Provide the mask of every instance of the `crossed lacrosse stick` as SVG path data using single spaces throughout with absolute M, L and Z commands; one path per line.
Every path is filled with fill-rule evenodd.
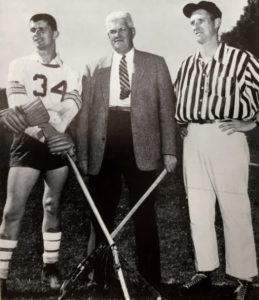
M 72 271 L 68 277 L 63 283 L 60 289 L 60 295 L 59 300 L 63 299 L 70 289 L 68 287 L 73 285 L 82 273 L 89 274 L 92 270 L 94 266 L 95 261 L 100 257 L 103 252 L 107 250 L 107 245 L 102 243 L 99 247 L 92 251 L 92 253 L 81 261 L 75 269 L 76 270 Z M 146 199 L 158 185 L 160 183 L 167 173 L 168 172 L 164 169 L 153 183 L 138 201 L 133 207 L 119 224 L 113 232 L 109 235 L 109 240 L 106 236 L 112 251 L 114 250 L 114 241 L 111 245 L 109 241 L 113 241 L 115 237 L 134 214 Z M 67 157 L 75 174 L 77 180 L 84 194 L 92 208 L 94 213 L 97 210 L 89 193 L 87 188 L 77 167 L 71 157 L 68 154 Z M 159 293 L 144 280 L 144 278 L 141 278 L 143 282 L 153 293 L 157 294 L 157 299 L 161 298 Z M 115 261 L 115 268 L 119 267 L 118 266 L 116 260 Z M 117 250 L 115 255 L 118 255 Z
M 125 300 L 129 300 L 130 298 L 123 274 L 121 266 L 119 261 L 119 257 L 117 248 L 113 239 L 127 222 L 140 206 L 157 185 L 163 179 L 167 172 L 165 169 L 140 199 L 131 210 L 124 219 L 114 231 L 110 234 L 96 206 L 76 165 L 74 161 L 71 157 L 69 153 L 66 153 L 66 156 L 73 170 L 77 180 L 81 188 L 84 195 L 88 202 L 107 240 L 113 256 L 115 266 L 124 296 Z M 51 137 L 56 134 L 56 130 L 49 124 L 44 124 L 40 125 L 43 131 L 43 135 L 47 138 Z M 61 295 L 58 300 L 61 300 L 66 295 L 68 290 L 68 286 L 71 281 L 67 280 L 62 284 L 61 290 L 60 288 Z M 91 271 L 93 268 L 94 262 L 107 247 L 102 246 L 95 254 L 91 257 Z M 74 279 L 79 277 L 71 274 Z M 82 272 L 82 266 L 80 266 L 80 275 Z M 78 270 L 78 267 L 75 269 Z M 75 282 L 75 280 L 72 281 Z
M 114 231 L 110 235 L 100 215 L 76 165 L 71 157 L 69 151 L 65 154 L 74 172 L 80 186 L 96 218 L 107 240 L 112 252 L 116 269 L 124 296 L 126 300 L 130 299 L 126 284 L 123 275 L 119 260 L 118 251 L 113 239 L 147 197 L 163 178 L 166 174 L 166 170 L 163 171 L 157 179 L 146 192 Z M 47 138 L 52 137 L 57 134 L 56 130 L 49 124 L 49 115 L 40 98 L 36 99 L 36 100 L 15 108 L 14 108 L 15 111 L 25 118 L 26 123 L 30 126 L 38 126 L 43 130 L 43 135 Z M 91 266 L 90 272 L 93 268 L 94 262 L 97 258 L 107 247 L 106 245 L 100 245 L 95 251 L 78 265 L 76 269 L 63 284 L 61 288 L 61 297 L 58 299 L 62 299 L 67 292 L 67 288 L 71 282 L 75 281 L 87 266 Z M 8 109 L 0 111 L 0 119 L 7 116 L 14 109 Z M 17 121 L 17 120 L 8 119 L 12 129 Z M 18 120 L 19 123 L 22 120 Z
M 21 106 L 4 110 L 0 112 L 0 117 L 3 121 L 2 117 L 5 118 L 6 126 L 8 123 L 8 127 L 14 130 L 19 129 L 19 125 L 25 124 L 29 126 L 37 126 L 41 129 L 43 134 L 47 139 L 57 135 L 59 133 L 48 123 L 50 118 L 48 112 L 45 107 L 40 98 L 39 98 L 33 101 Z M 116 268 L 121 286 L 125 299 L 126 300 L 130 299 L 119 261 L 119 258 L 117 248 L 104 223 L 89 193 L 82 180 L 79 183 L 90 206 L 107 240 L 112 251 L 113 256 Z M 67 152 L 66 155 L 73 169 L 73 170 L 77 170 L 77 174 L 79 174 L 75 164 L 72 159 L 69 152 Z M 11 115 L 14 111 L 17 115 Z
M 92 198 L 86 186 L 76 165 L 69 153 L 66 153 L 66 156 L 74 172 L 76 177 L 85 197 L 86 197 L 87 201 L 91 208 L 104 234 L 106 238 L 111 249 L 115 265 L 115 269 L 116 269 L 121 286 L 124 296 L 125 300 L 129 300 L 130 298 L 128 291 L 123 274 L 119 259 L 118 251 L 114 241 L 107 228 L 99 212 L 96 207 Z M 56 132 L 54 128 L 49 124 L 42 124 L 41 127 L 45 138 L 47 138 L 51 137 L 56 134 Z M 63 298 L 63 296 L 60 298 L 59 296 L 59 300 Z M 62 295 L 64 294 L 63 292 Z
M 114 241 L 112 237 L 108 231 L 106 226 L 103 221 L 101 216 L 95 205 L 93 200 L 75 164 L 73 160 L 68 153 L 66 155 L 75 174 L 79 184 L 92 210 L 110 246 L 113 256 L 115 265 L 123 293 L 126 300 L 130 299 L 130 298 L 125 281 L 120 264 L 119 260 L 118 251 Z M 59 299 L 63 299 L 61 298 L 59 297 Z

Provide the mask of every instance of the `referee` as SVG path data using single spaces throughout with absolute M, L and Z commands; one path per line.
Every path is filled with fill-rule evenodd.
M 235 299 L 247 299 L 251 285 L 252 278 L 258 274 L 255 247 L 251 216 L 251 209 L 248 194 L 248 180 L 249 150 L 244 132 L 255 128 L 257 124 L 254 120 L 258 107 L 259 73 L 259 61 L 247 51 L 242 51 L 219 42 L 218 31 L 220 27 L 222 14 L 219 8 L 212 2 L 202 1 L 197 4 L 191 3 L 186 5 L 183 9 L 184 15 L 189 18 L 192 29 L 199 47 L 197 53 L 189 57 L 182 63 L 176 80 L 177 98 L 176 118 L 181 127 L 181 134 L 184 139 L 183 161 L 184 165 L 184 177 L 188 201 L 191 229 L 195 255 L 195 266 L 197 272 L 190 281 L 182 286 L 182 291 L 186 293 L 203 292 L 211 285 L 210 273 L 219 267 L 219 263 L 215 225 L 215 201 L 218 200 L 224 227 L 226 268 L 226 273 L 238 280 L 238 286 L 234 293 Z

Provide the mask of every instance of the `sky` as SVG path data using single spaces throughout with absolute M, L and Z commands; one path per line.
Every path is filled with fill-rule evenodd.
M 174 80 L 181 61 L 191 54 L 196 50 L 196 43 L 190 27 L 189 20 L 182 13 L 183 6 L 190 2 L 199 2 L 195 0 L 97 0 L 0 0 L 0 47 L 1 51 L 0 60 L 0 88 L 6 87 L 8 66 L 13 59 L 30 54 L 34 51 L 28 24 L 30 17 L 37 13 L 50 13 L 56 18 L 60 35 L 57 41 L 57 50 L 64 61 L 72 67 L 81 72 L 86 64 L 106 54 L 110 54 L 112 50 L 105 29 L 105 19 L 108 14 L 113 11 L 123 10 L 131 13 L 136 29 L 136 36 L 134 42 L 135 48 L 160 55 L 164 57 L 168 65 L 173 80 Z M 248 1 L 246 0 L 214 0 L 218 7 L 222 10 L 223 16 L 221 28 L 222 33 L 231 30 L 235 25 Z

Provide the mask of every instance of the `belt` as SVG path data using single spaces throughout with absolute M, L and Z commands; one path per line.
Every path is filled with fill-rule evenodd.
M 112 106 L 108 108 L 110 109 L 108 110 L 113 111 L 125 111 L 130 112 L 131 111 L 131 107 L 116 106 Z
M 188 123 L 201 124 L 211 124 L 219 122 L 224 121 L 223 119 L 215 119 L 213 120 L 196 120 L 188 121 Z

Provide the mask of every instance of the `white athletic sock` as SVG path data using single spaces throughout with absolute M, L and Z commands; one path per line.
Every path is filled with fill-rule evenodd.
M 7 279 L 8 274 L 9 270 L 9 266 L 10 262 L 13 252 L 17 245 L 17 241 L 11 240 L 0 239 L 0 278 L 3 279 Z
M 43 235 L 44 249 L 43 258 L 43 262 L 46 264 L 50 264 L 58 262 L 59 252 L 61 240 L 62 233 L 60 232 L 53 233 L 48 232 L 44 232 Z

